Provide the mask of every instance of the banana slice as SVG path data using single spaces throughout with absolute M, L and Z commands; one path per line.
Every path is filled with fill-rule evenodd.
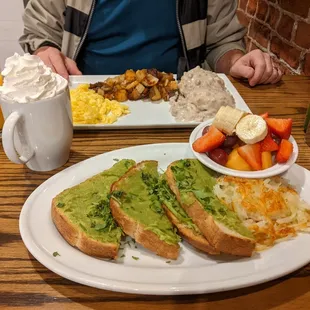
M 261 117 L 257 115 L 248 115 L 243 118 L 239 122 L 236 127 L 236 134 L 239 138 L 241 140 L 245 143 L 248 144 L 254 144 L 263 140 L 266 136 L 268 132 L 268 128 L 265 120 Z
M 238 123 L 246 113 L 246 112 L 233 108 L 229 106 L 222 106 L 218 111 L 216 115 L 212 125 L 213 125 L 219 130 L 223 132 L 228 135 L 232 135 Z

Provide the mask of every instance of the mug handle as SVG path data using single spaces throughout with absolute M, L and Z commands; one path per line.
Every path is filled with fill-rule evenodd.
M 19 164 L 24 164 L 28 162 L 32 157 L 34 154 L 34 152 L 31 152 L 30 156 L 26 157 L 22 155 L 23 156 L 18 156 L 18 154 L 15 147 L 14 140 L 14 134 L 15 128 L 17 124 L 21 117 L 19 113 L 15 111 L 15 112 L 11 113 L 5 121 L 2 131 L 2 141 L 4 150 L 6 155 L 9 159 L 11 161 L 14 163 Z

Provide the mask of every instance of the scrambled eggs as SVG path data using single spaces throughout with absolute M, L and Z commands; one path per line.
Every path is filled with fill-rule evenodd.
M 126 115 L 130 113 L 128 106 L 119 103 L 118 101 L 106 99 L 94 91 L 90 89 L 88 84 L 81 84 L 75 89 L 70 90 L 71 103 L 73 118 L 73 123 L 86 124 L 111 124 L 117 121 L 120 116 Z

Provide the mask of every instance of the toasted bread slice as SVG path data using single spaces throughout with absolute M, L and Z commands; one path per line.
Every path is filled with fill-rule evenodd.
M 114 218 L 126 234 L 132 237 L 141 245 L 160 256 L 171 259 L 177 259 L 179 254 L 179 247 L 178 243 L 179 239 L 171 223 L 167 217 L 154 191 L 154 186 L 156 186 L 158 177 L 157 167 L 158 165 L 157 161 L 143 161 L 133 167 L 117 181 L 112 185 L 111 190 L 110 206 Z
M 189 159 L 184 161 L 177 161 L 171 164 L 166 171 L 167 181 L 171 189 L 184 209 L 201 231 L 205 237 L 216 250 L 224 253 L 241 256 L 251 256 L 255 247 L 255 240 L 251 237 L 245 236 L 230 228 L 222 222 L 215 218 L 213 214 L 212 205 L 202 204 L 194 193 L 194 188 L 192 192 L 188 187 L 185 189 L 180 187 L 189 185 L 184 184 L 179 184 L 179 186 L 172 168 L 176 166 L 182 170 L 188 177 L 193 179 L 191 186 L 195 187 L 198 182 L 201 184 L 207 184 L 211 180 L 194 180 L 194 178 L 201 177 L 204 173 L 193 175 L 196 173 L 190 174 L 189 166 L 196 165 L 196 168 L 201 169 L 206 169 L 196 160 Z M 223 205 L 220 207 L 226 212 L 227 216 L 233 216 L 233 211 L 229 211 L 227 207 Z M 240 220 L 240 222 L 234 217 L 235 222 L 246 231 L 246 229 Z M 207 194 L 213 195 L 213 191 L 208 188 Z M 219 200 L 217 203 L 220 204 Z M 249 236 L 251 235 L 249 231 Z
M 53 222 L 60 233 L 69 244 L 89 255 L 98 257 L 115 259 L 117 257 L 122 231 L 116 224 L 113 219 L 110 211 L 108 194 L 109 194 L 111 185 L 131 167 L 136 163 L 130 160 L 122 160 L 109 169 L 89 179 L 78 185 L 64 191 L 55 197 L 52 202 L 51 213 Z
M 194 224 L 192 220 L 183 209 L 180 205 L 174 194 L 169 187 L 166 176 L 163 174 L 159 183 L 158 190 L 158 195 L 167 216 L 173 224 L 178 229 L 178 233 L 189 243 L 196 248 L 200 250 L 209 254 L 219 254 L 203 235 L 196 225 Z
M 195 233 L 195 232 L 192 228 L 188 228 L 188 226 L 180 221 L 178 219 L 167 207 L 164 203 L 163 205 L 162 205 L 166 212 L 167 216 L 173 224 L 174 225 L 175 225 L 178 230 L 178 232 L 182 238 L 183 238 L 190 244 L 196 248 L 206 253 L 216 255 L 214 254 L 219 254 L 219 253 L 208 241 L 203 235 L 199 233 Z
M 56 199 L 53 199 L 52 204 L 52 218 L 55 225 L 60 233 L 67 242 L 72 246 L 77 248 L 86 254 L 102 258 L 110 258 L 115 259 L 117 256 L 119 245 L 118 243 L 104 243 L 91 238 L 85 233 L 75 224 L 73 224 L 62 210 L 56 206 Z

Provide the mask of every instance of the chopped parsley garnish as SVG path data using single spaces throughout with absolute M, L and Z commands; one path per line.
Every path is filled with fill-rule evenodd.
M 66 205 L 62 202 L 58 202 L 57 205 L 58 208 L 62 208 Z
M 116 190 L 112 192 L 110 196 L 116 199 L 117 200 L 121 199 L 124 194 L 124 192 L 122 191 Z
M 125 256 L 125 254 L 123 254 L 119 257 L 122 258 L 126 257 Z
M 142 180 L 147 187 L 150 196 L 151 195 L 157 195 L 159 183 L 158 185 L 158 179 L 150 174 L 142 172 L 141 176 L 142 178 Z M 150 207 L 153 211 L 159 214 L 163 214 L 165 213 L 162 207 L 160 202 L 158 200 L 154 200 Z
M 139 257 L 132 256 L 133 259 L 135 260 L 139 260 Z
M 170 261 L 166 261 L 167 264 L 170 264 L 172 262 Z
M 126 168 L 129 169 L 132 165 L 131 161 L 127 160 L 126 159 L 125 163 L 124 163 Z
M 79 225 L 82 229 L 82 230 L 86 232 L 87 230 L 85 226 L 81 223 L 79 223 Z
M 152 175 L 148 173 L 142 172 L 141 176 L 143 181 L 147 186 L 151 188 L 156 186 L 157 184 L 157 178 L 153 177 Z
M 61 255 L 56 251 L 54 252 L 53 253 L 53 257 L 56 257 Z
M 113 229 L 116 228 L 116 224 L 112 216 L 108 200 L 103 200 L 101 201 L 92 205 L 91 211 L 86 216 L 92 220 L 91 224 L 91 228 L 94 228 L 96 231 L 109 232 Z
M 172 165 L 171 169 L 174 175 L 176 180 L 177 186 L 180 190 L 188 190 L 188 189 L 193 187 L 194 181 L 193 177 L 192 176 L 189 171 L 188 171 L 183 168 L 184 167 L 186 167 L 188 167 L 188 163 L 190 165 L 189 161 L 185 161 L 183 162 L 183 167 L 173 166 Z
M 119 159 L 115 158 L 114 157 L 113 161 L 118 162 L 119 162 Z

